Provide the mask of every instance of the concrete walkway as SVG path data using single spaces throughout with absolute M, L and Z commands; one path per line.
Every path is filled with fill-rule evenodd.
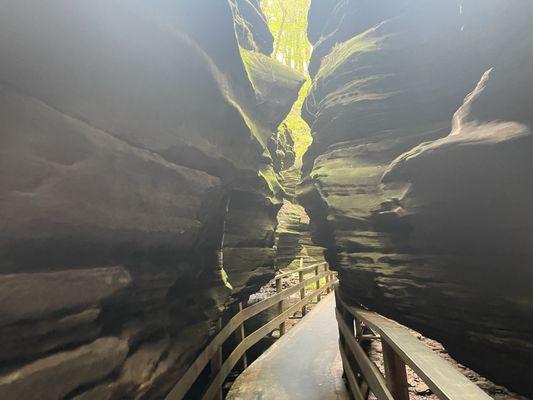
M 259 358 L 235 381 L 227 398 L 231 400 L 348 400 L 349 396 L 342 379 L 342 365 L 338 347 L 338 332 L 334 312 L 335 302 L 333 292 L 327 296 L 303 319 Z

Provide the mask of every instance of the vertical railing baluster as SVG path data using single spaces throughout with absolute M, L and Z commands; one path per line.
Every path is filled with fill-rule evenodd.
M 327 274 L 328 269 L 328 265 L 326 264 L 325 263 L 324 272 L 326 272 L 325 279 L 325 285 L 327 286 L 329 282 L 329 274 Z M 326 288 L 325 292 L 326 296 L 329 292 L 328 288 Z
M 335 291 L 336 306 L 340 313 L 344 321 L 350 330 L 350 335 L 355 335 L 354 324 L 356 320 L 355 316 L 348 310 L 344 308 L 340 299 L 340 292 L 338 286 Z M 339 337 L 340 335 L 339 345 L 343 348 L 346 355 L 346 361 L 349 365 L 343 367 L 346 369 L 350 368 L 354 373 L 357 378 L 359 376 L 360 372 L 358 365 L 351 352 L 344 336 L 339 327 Z M 358 384 L 361 384 L 361 381 L 358 381 Z
M 305 286 L 300 289 L 300 299 L 302 300 L 305 298 L 306 292 Z M 299 271 L 298 273 L 299 277 L 299 283 L 302 283 L 304 280 L 304 275 L 303 271 Z M 303 318 L 306 314 L 306 305 L 304 305 L 301 310 L 302 316 Z M 304 268 L 303 267 L 303 258 L 300 258 L 300 269 Z
M 217 375 L 220 370 L 222 366 L 222 347 L 220 346 L 215 353 L 212 358 L 210 364 L 211 380 Z M 213 400 L 223 400 L 223 395 L 222 388 L 219 389 Z M 222 329 L 222 318 L 220 317 L 217 321 L 216 325 L 217 333 Z
M 318 276 L 319 274 L 319 265 L 316 265 L 314 270 L 315 276 Z M 315 284 L 315 288 L 318 289 L 320 288 L 320 279 L 317 279 Z M 320 301 L 321 297 L 320 293 L 317 297 L 317 304 Z
M 396 354 L 394 350 L 389 344 L 382 340 L 382 347 L 387 385 L 395 400 L 409 400 L 408 384 L 405 364 L 401 358 Z
M 363 335 L 363 329 L 361 321 L 357 318 L 355 320 L 355 324 L 356 340 L 357 338 L 360 342 Z
M 282 290 L 282 283 L 281 278 L 277 278 L 276 281 L 276 292 L 281 294 Z M 279 329 L 280 337 L 285 334 L 285 322 L 282 322 L 279 327 Z M 278 304 L 278 315 L 281 315 L 283 312 L 283 305 L 284 301 L 280 300 Z
M 245 339 L 245 332 L 244 321 L 237 329 L 235 333 L 236 334 L 236 338 L 237 346 Z M 242 358 L 241 359 L 241 364 L 243 372 L 248 366 L 247 355 L 245 351 L 244 354 Z M 243 302 L 239 302 L 238 305 L 238 312 L 242 311 L 244 307 L 244 306 Z

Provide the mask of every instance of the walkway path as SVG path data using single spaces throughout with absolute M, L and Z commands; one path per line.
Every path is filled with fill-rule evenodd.
M 235 381 L 227 398 L 229 400 L 348 400 L 349 396 L 342 379 L 342 366 L 338 346 L 338 332 L 334 312 L 335 302 L 333 292 L 312 309 L 310 313 L 259 358 Z

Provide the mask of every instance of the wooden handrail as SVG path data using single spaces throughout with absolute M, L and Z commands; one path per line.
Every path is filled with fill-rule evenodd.
M 230 355 L 222 367 L 221 370 L 215 379 L 210 384 L 207 391 L 202 398 L 202 400 L 211 400 L 215 394 L 218 387 L 221 387 L 227 377 L 244 352 L 254 345 L 283 321 L 287 319 L 305 304 L 309 303 L 312 298 L 316 297 L 321 293 L 326 290 L 328 286 L 324 285 L 323 287 L 312 292 L 302 300 L 295 304 L 278 316 L 245 338 Z
M 352 393 L 356 400 L 367 400 L 361 389 L 358 382 L 353 370 L 350 368 L 346 368 L 344 371 L 349 386 Z M 349 362 L 344 348 L 341 345 L 339 348 L 343 365 L 348 365 Z
M 216 366 L 215 372 L 212 376 L 210 382 L 202 399 L 210 400 L 216 397 L 227 377 L 239 360 L 246 356 L 246 351 L 278 326 L 282 335 L 284 322 L 299 310 L 303 309 L 315 297 L 319 298 L 324 291 L 329 292 L 336 281 L 335 273 L 329 270 L 326 262 L 299 269 L 278 275 L 273 279 L 277 281 L 278 292 L 274 295 L 236 313 L 211 341 L 195 360 L 167 396 L 166 400 L 181 400 L 185 396 L 207 365 L 220 355 L 220 349 L 227 339 L 238 330 L 240 342 L 238 345 L 223 363 L 215 362 Z M 301 300 L 283 312 L 280 307 L 277 316 L 267 323 L 249 335 L 245 337 L 243 327 L 244 322 L 279 303 L 296 293 L 300 293 Z M 292 274 L 297 274 L 301 277 L 306 273 L 315 272 L 312 277 L 304 280 L 300 279 L 299 283 L 281 291 L 281 279 Z M 316 290 L 304 297 L 306 286 L 313 284 L 316 283 Z M 323 264 L 325 270 L 316 274 L 317 268 Z M 321 278 L 326 278 L 326 284 L 320 288 L 320 282 Z
M 346 341 L 347 347 L 352 355 L 356 360 L 359 368 L 366 379 L 372 391 L 379 400 L 395 400 L 387 387 L 387 384 L 376 365 L 369 359 L 361 346 L 356 340 L 342 316 L 339 310 L 336 310 L 336 314 L 339 327 L 343 337 Z
M 294 270 L 286 272 L 276 276 L 275 279 L 284 278 L 294 274 L 301 273 L 305 274 L 306 273 L 310 273 L 315 271 L 316 267 L 324 266 L 325 268 L 327 265 L 326 261 L 322 263 L 319 263 L 304 267 Z
M 367 395 L 361 388 L 360 381 L 364 381 L 379 400 L 409 400 L 409 394 L 405 366 L 407 365 L 419 376 L 439 399 L 446 400 L 488 400 L 492 398 L 488 395 L 445 360 L 435 353 L 409 332 L 407 328 L 398 323 L 373 312 L 348 305 L 341 299 L 337 284 L 335 288 L 337 309 L 336 313 L 339 326 L 341 355 L 349 386 L 355 398 L 365 400 Z M 364 351 L 360 343 L 364 341 L 375 339 L 381 340 L 385 365 L 385 378 L 380 372 Z M 362 324 L 380 336 L 363 335 Z M 354 362 L 350 362 L 349 355 L 352 355 Z M 354 331 L 354 324 L 359 327 Z

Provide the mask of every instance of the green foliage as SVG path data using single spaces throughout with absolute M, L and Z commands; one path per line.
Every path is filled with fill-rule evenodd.
M 310 129 L 306 122 L 301 117 L 301 112 L 304 101 L 310 91 L 311 83 L 307 70 L 311 52 L 311 46 L 307 38 L 307 15 L 311 0 L 261 0 L 261 7 L 265 15 L 271 31 L 275 39 L 273 57 L 288 66 L 306 75 L 307 80 L 300 91 L 298 98 L 285 121 L 291 131 L 295 146 L 295 151 L 298 164 L 312 140 Z
M 274 37 L 274 51 L 272 56 L 286 65 L 302 73 L 306 73 L 311 53 L 311 46 L 307 38 L 307 15 L 310 5 L 310 0 L 261 0 L 261 7 L 266 17 L 270 29 Z
M 313 282 L 305 287 L 305 289 L 309 292 L 316 290 L 316 282 Z M 319 279 L 320 285 L 320 287 L 324 286 L 326 283 L 326 282 L 325 278 L 321 278 Z M 310 276 L 306 276 L 303 278 L 308 279 L 315 275 L 313 274 L 308 275 Z M 309 294 L 308 292 L 307 294 Z
M 309 126 L 301 116 L 302 107 L 305 99 L 309 93 L 311 88 L 311 80 L 308 75 L 306 82 L 301 89 L 297 100 L 293 106 L 285 121 L 290 129 L 294 144 L 294 149 L 298 162 L 300 162 L 307 149 L 312 142 L 311 130 Z
M 227 272 L 223 269 L 225 268 L 221 268 L 221 277 L 224 284 L 228 289 L 233 290 L 233 288 L 230 282 L 229 283 L 229 278 Z

